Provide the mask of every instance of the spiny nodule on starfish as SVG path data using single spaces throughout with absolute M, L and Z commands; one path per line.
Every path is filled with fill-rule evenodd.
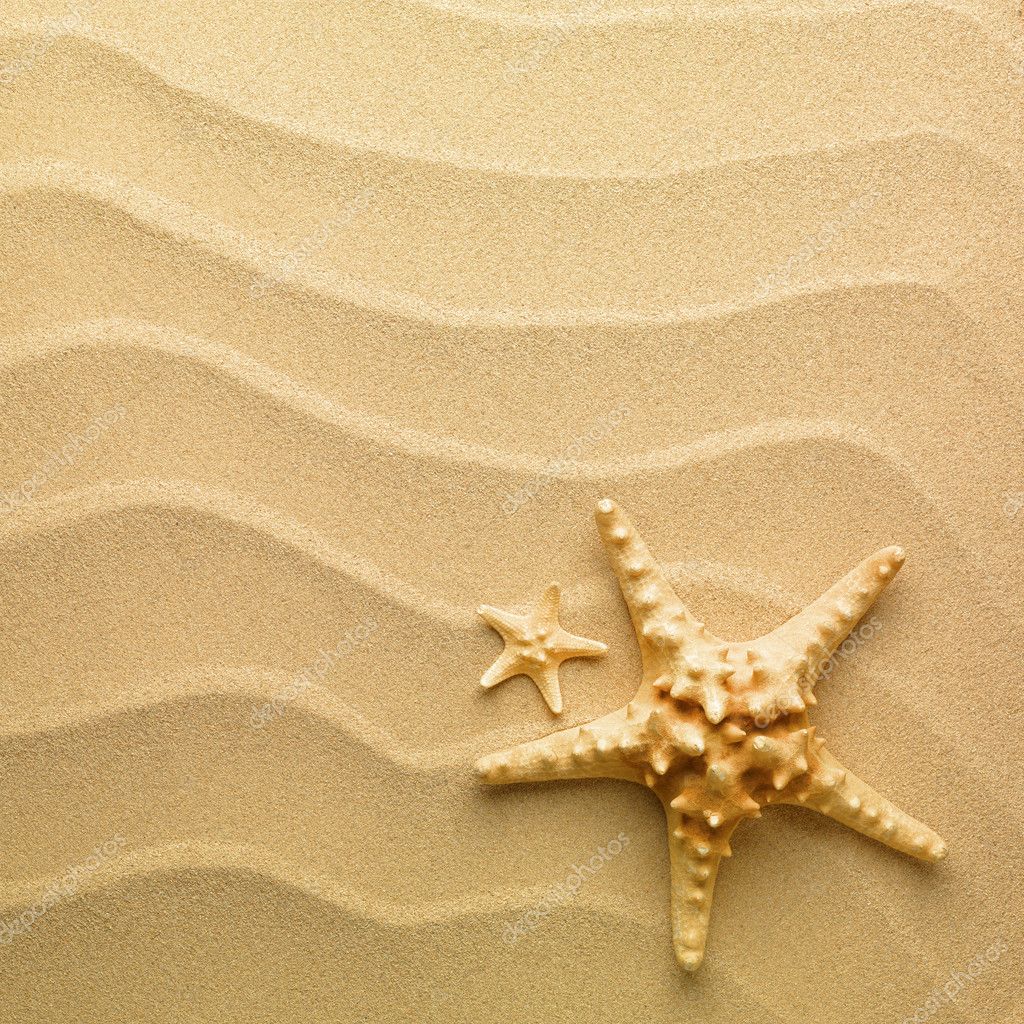
M 924 860 L 937 861 L 947 854 L 944 842 L 932 829 L 903 812 L 837 762 L 808 723 L 806 708 L 816 702 L 812 692 L 817 673 L 889 583 L 904 561 L 902 549 L 891 547 L 872 555 L 803 611 L 772 632 L 751 642 L 729 643 L 714 637 L 684 606 L 625 515 L 612 501 L 602 500 L 597 507 L 597 523 L 638 635 L 644 674 L 636 695 L 626 706 L 579 728 L 571 728 L 481 759 L 477 767 L 483 780 L 494 784 L 597 777 L 625 779 L 650 787 L 664 803 L 669 833 L 674 947 L 681 966 L 694 971 L 703 960 L 714 884 L 721 858 L 730 854 L 729 839 L 742 818 L 759 818 L 763 806 L 775 803 L 802 804 L 894 848 Z

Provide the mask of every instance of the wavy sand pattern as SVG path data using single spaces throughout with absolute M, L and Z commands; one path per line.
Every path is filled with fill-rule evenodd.
M 0 758 L 6 827 L 0 836 L 0 1018 L 22 1021 L 617 1020 L 847 1024 L 1008 1021 L 1020 963 L 1024 806 L 1018 745 L 1024 510 L 1022 346 L 1024 40 L 1019 13 L 1005 2 L 578 2 L 397 0 L 308 5 L 81 3 L 12 2 L 0 25 Z M 473 614 L 480 601 L 513 608 L 560 579 L 566 627 L 610 644 L 606 658 L 563 667 L 564 724 L 586 721 L 627 699 L 639 665 L 630 625 L 590 524 L 591 503 L 608 492 L 632 510 L 683 595 L 721 635 L 756 636 L 803 605 L 867 552 L 898 541 L 910 561 L 874 612 L 880 625 L 821 684 L 817 722 L 838 756 L 948 838 L 950 858 L 930 869 L 788 807 L 773 809 L 724 866 L 706 969 L 683 977 L 671 958 L 661 808 L 612 781 L 482 793 L 469 773 L 476 755 L 541 735 L 553 719 L 523 679 L 484 694 L 476 684 L 500 643 Z M 506 929 L 621 831 L 629 845 L 534 931 L 509 945 Z M 928 996 L 997 942 L 1006 951 L 932 1014 Z

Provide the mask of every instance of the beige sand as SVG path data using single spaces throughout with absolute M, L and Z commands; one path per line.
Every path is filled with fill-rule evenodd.
M 0 730 L 5 828 L 0 839 L 0 1021 L 623 1020 L 842 1024 L 1012 1020 L 1021 962 L 1024 801 L 1019 739 L 1024 495 L 1022 349 L 1024 33 L 1011 3 L 704 3 L 543 5 L 541 0 L 260 5 L 106 0 L 72 5 L 11 0 L 0 24 Z M 591 525 L 592 503 L 607 493 L 628 506 L 686 602 L 720 635 L 757 637 L 794 612 L 872 550 L 898 542 L 909 561 L 876 608 L 880 624 L 820 684 L 816 726 L 842 761 L 948 840 L 949 859 L 925 866 L 796 809 L 776 808 L 744 829 L 720 875 L 707 962 L 696 978 L 680 973 L 671 951 L 662 809 L 626 783 L 589 781 L 485 792 L 471 776 L 476 757 L 550 732 L 553 718 L 525 678 L 483 693 L 477 683 L 502 643 L 473 613 L 480 602 L 521 610 L 554 578 L 572 631 L 607 642 L 608 656 L 561 668 L 566 727 L 621 706 L 634 690 L 640 663 L 628 617 Z M 508 932 L 620 833 L 629 841 L 569 899 L 511 943 Z

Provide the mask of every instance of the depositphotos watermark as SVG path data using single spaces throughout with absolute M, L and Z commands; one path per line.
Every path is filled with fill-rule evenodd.
M 532 478 L 518 490 L 505 496 L 502 503 L 502 510 L 508 516 L 512 516 L 527 503 L 550 488 L 559 479 L 569 479 L 579 472 L 579 463 L 575 461 L 584 451 L 609 435 L 630 415 L 631 410 L 627 405 L 622 405 L 594 419 L 583 434 L 577 437 L 537 476 Z
M 818 682 L 829 679 L 839 663 L 856 652 L 863 643 L 871 639 L 883 627 L 881 622 L 877 617 L 873 616 L 858 626 L 829 657 L 821 660 L 815 665 L 810 665 L 806 671 L 806 686 L 812 687 Z M 789 713 L 790 708 L 774 697 L 768 705 L 760 709 L 753 719 L 756 727 L 765 728 L 782 715 Z
M 927 998 L 915 1011 L 912 1015 L 904 1018 L 901 1024 L 923 1024 L 945 1006 L 955 1001 L 966 987 L 997 962 L 1010 946 L 1004 938 L 999 938 L 967 964 L 964 969 L 951 972 L 947 980 L 943 985 L 932 990 Z
M 875 190 L 866 192 L 850 201 L 841 215 L 827 222 L 813 235 L 806 238 L 802 246 L 771 274 L 759 280 L 755 290 L 755 296 L 760 299 L 766 298 L 778 288 L 788 286 L 794 273 L 820 253 L 828 249 L 852 222 L 869 211 L 882 197 L 880 191 Z
M 43 31 L 17 59 L 0 66 L 0 85 L 10 84 L 21 75 L 32 69 L 60 37 L 85 27 L 85 18 L 91 11 L 94 6 L 93 0 L 71 6 L 62 18 L 48 20 Z
M 70 868 L 64 876 L 51 884 L 37 904 L 24 910 L 14 919 L 0 921 L 0 944 L 11 944 L 16 936 L 28 933 L 51 908 L 78 890 L 82 877 L 93 873 L 118 854 L 127 841 L 119 835 L 108 840 L 101 846 L 97 846 L 84 861 Z
M 502 935 L 503 942 L 511 946 L 528 933 L 535 931 L 554 910 L 562 906 L 576 896 L 584 883 L 602 870 L 605 864 L 617 857 L 629 845 L 630 839 L 626 833 L 620 832 L 617 837 L 598 849 L 585 863 L 575 865 L 564 881 L 558 883 L 532 908 L 515 921 L 506 923 Z
M 554 50 L 565 42 L 573 35 L 586 27 L 588 18 L 597 13 L 607 6 L 608 0 L 597 0 L 575 11 L 568 11 L 554 19 L 541 36 L 537 38 L 523 56 L 507 63 L 504 70 L 504 76 L 507 80 L 536 70 Z
M 863 643 L 871 639 L 882 627 L 881 621 L 877 617 L 873 616 L 858 626 L 829 657 L 821 662 L 812 670 L 808 670 L 808 678 L 813 682 L 827 680 L 835 670 L 839 662 L 853 655 Z
M 11 511 L 25 506 L 48 483 L 60 476 L 63 471 L 73 465 L 89 447 L 97 441 L 105 431 L 109 429 L 127 414 L 124 405 L 118 405 L 97 416 L 80 434 L 69 434 L 65 443 L 57 453 L 50 452 L 47 460 L 40 465 L 33 474 L 11 492 L 0 491 L 0 510 Z
M 377 619 L 369 617 L 348 631 L 333 650 L 321 649 L 313 665 L 302 670 L 267 702 L 251 710 L 250 725 L 253 729 L 261 729 L 269 722 L 283 715 L 289 703 L 298 697 L 315 682 L 323 680 L 337 662 L 349 656 L 358 647 L 365 643 L 378 627 Z
M 336 216 L 320 224 L 290 252 L 282 260 L 276 272 L 261 276 L 253 280 L 250 286 L 251 298 L 262 298 L 272 289 L 290 280 L 309 259 L 326 247 L 333 235 L 369 207 L 377 192 L 376 188 L 367 188 L 349 200 Z

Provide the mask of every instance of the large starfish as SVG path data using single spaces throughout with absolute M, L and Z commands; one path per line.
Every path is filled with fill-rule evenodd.
M 945 857 L 946 846 L 936 833 L 892 804 L 833 758 L 808 722 L 806 708 L 816 702 L 812 692 L 818 671 L 892 579 L 905 559 L 902 550 L 891 546 L 872 555 L 803 611 L 757 641 L 730 643 L 715 637 L 687 610 L 623 512 L 607 498 L 597 505 L 597 523 L 632 619 L 642 655 L 643 676 L 635 696 L 626 706 L 578 728 L 571 728 L 481 759 L 476 768 L 485 782 L 502 783 L 602 777 L 628 780 L 650 787 L 664 803 L 668 826 L 671 872 L 673 940 L 677 959 L 686 970 L 695 970 L 703 960 L 714 884 L 722 856 L 730 855 L 729 839 L 742 818 L 759 818 L 762 806 L 784 802 L 809 807 L 898 850 L 931 862 Z

